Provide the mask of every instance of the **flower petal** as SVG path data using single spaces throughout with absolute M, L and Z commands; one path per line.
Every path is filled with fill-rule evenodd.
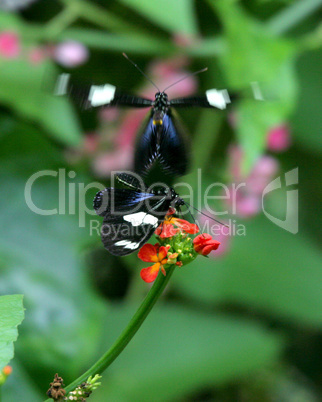
M 195 234 L 199 232 L 199 229 L 197 225 L 188 222 L 179 227 L 181 228 L 181 230 L 189 234 Z
M 217 244 L 214 244 L 212 243 L 204 246 L 201 252 L 203 256 L 204 255 L 207 255 L 212 251 L 216 250 L 219 246 L 220 244 L 218 241 Z
M 158 256 L 158 260 L 161 261 L 166 258 L 168 251 L 170 247 L 167 247 L 161 246 L 159 250 Z
M 156 229 L 155 234 L 162 238 L 166 238 L 173 237 L 179 230 L 180 229 L 175 229 L 172 224 L 165 222 L 164 222 L 162 226 L 160 226 Z
M 158 261 L 157 256 L 157 252 L 156 247 L 151 244 L 145 244 L 140 250 L 138 254 L 138 256 L 142 261 L 149 262 L 156 262 Z
M 148 283 L 153 282 L 156 278 L 159 272 L 160 267 L 160 263 L 157 263 L 147 268 L 143 268 L 140 273 L 141 278 L 146 282 Z
M 191 223 L 189 222 L 188 221 L 183 219 L 177 218 L 176 219 L 175 217 L 171 219 L 171 222 L 179 227 L 180 227 L 187 224 L 189 225 Z
M 206 233 L 203 233 L 197 236 L 196 237 L 193 241 L 193 244 L 198 244 L 203 243 L 208 240 L 212 239 L 211 235 L 210 235 Z
M 199 229 L 197 225 L 189 222 L 189 221 L 183 219 L 172 217 L 169 222 L 172 224 L 176 225 L 178 227 L 183 231 L 190 234 L 195 234 L 199 232 Z
M 156 229 L 154 233 L 155 235 L 159 236 L 161 234 L 163 226 L 164 226 L 164 222 L 160 224 Z
M 194 248 L 197 253 L 200 253 L 203 247 L 203 245 L 199 244 L 195 245 L 194 244 Z

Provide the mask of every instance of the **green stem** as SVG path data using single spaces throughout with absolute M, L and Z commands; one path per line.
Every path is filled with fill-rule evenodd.
M 291 29 L 304 19 L 317 10 L 321 6 L 322 2 L 321 0 L 298 0 L 297 2 L 292 4 L 288 7 L 284 9 L 278 14 L 273 17 L 268 21 L 267 26 L 271 31 L 278 35 L 282 34 Z
M 298 47 L 302 52 L 307 51 L 318 49 L 321 47 L 322 41 L 322 24 L 320 24 L 316 30 L 305 35 L 301 37 L 298 41 Z
M 60 0 L 67 6 L 72 3 L 77 7 L 78 15 L 85 20 L 91 22 L 96 25 L 106 29 L 110 31 L 122 32 L 129 31 L 133 32 L 134 27 L 117 17 L 106 9 L 99 6 L 92 2 L 89 2 L 85 0 Z
M 72 6 L 68 7 L 67 7 L 47 23 L 44 30 L 46 38 L 51 39 L 55 38 L 56 36 L 62 32 L 66 28 L 72 24 L 77 18 L 77 10 Z
M 131 340 L 140 327 L 158 299 L 161 295 L 163 291 L 174 271 L 175 266 L 171 266 L 167 271 L 167 275 L 163 276 L 160 272 L 155 282 L 129 323 L 119 337 L 111 347 L 93 366 L 65 388 L 66 392 L 67 393 L 73 390 L 90 376 L 94 376 L 96 374 L 102 374 L 107 367 L 115 360 Z M 50 402 L 52 400 L 47 398 L 46 402 Z
M 224 119 L 224 115 L 221 111 L 203 110 L 199 119 L 194 138 L 195 138 L 193 149 L 194 149 L 193 166 L 193 172 L 199 168 L 206 169 L 209 164 L 210 158 L 215 144 L 218 138 L 220 128 Z

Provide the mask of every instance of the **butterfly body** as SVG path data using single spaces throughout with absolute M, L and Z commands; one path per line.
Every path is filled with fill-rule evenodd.
M 111 253 L 117 256 L 125 256 L 139 249 L 152 235 L 156 229 L 164 220 L 170 206 L 177 207 L 185 203 L 172 188 L 161 188 L 148 192 L 142 191 L 138 188 L 134 190 L 131 182 L 131 189 L 124 189 L 108 188 L 97 193 L 93 203 L 96 213 L 104 218 L 101 231 L 101 237 L 105 248 Z M 125 175 L 125 182 L 128 179 Z

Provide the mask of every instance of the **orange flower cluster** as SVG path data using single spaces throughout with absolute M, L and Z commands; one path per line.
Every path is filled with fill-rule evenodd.
M 157 243 L 154 245 L 150 244 L 146 244 L 139 250 L 138 257 L 145 262 L 153 262 L 152 266 L 141 269 L 141 278 L 148 283 L 153 282 L 161 271 L 164 276 L 166 275 L 166 265 L 174 265 L 181 266 L 193 261 L 199 253 L 205 257 L 212 251 L 217 249 L 221 243 L 211 238 L 210 234 L 200 234 L 193 240 L 187 235 L 192 234 L 197 234 L 199 230 L 198 226 L 182 219 L 177 218 L 172 215 L 172 209 L 162 224 L 156 229 L 155 233 L 159 238 L 161 244 Z

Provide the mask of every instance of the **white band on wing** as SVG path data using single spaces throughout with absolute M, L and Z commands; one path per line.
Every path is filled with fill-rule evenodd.
M 132 242 L 129 240 L 122 240 L 115 243 L 115 246 L 121 246 L 128 249 L 134 249 L 138 248 L 138 247 L 140 243 L 138 242 Z
M 227 104 L 231 102 L 228 92 L 225 88 L 224 90 L 211 89 L 207 91 L 206 90 L 206 95 L 208 102 L 211 106 L 216 107 L 222 110 L 225 109 Z
M 91 86 L 88 97 L 88 100 L 93 107 L 100 106 L 108 104 L 114 99 L 116 88 L 115 86 L 108 84 L 106 84 L 102 86 L 94 86 L 96 85 Z
M 156 227 L 158 224 L 158 218 L 157 218 L 152 215 L 148 214 L 144 212 L 140 212 L 132 214 L 123 216 L 124 220 L 129 222 L 134 226 L 138 226 L 144 224 L 151 224 L 151 225 Z

